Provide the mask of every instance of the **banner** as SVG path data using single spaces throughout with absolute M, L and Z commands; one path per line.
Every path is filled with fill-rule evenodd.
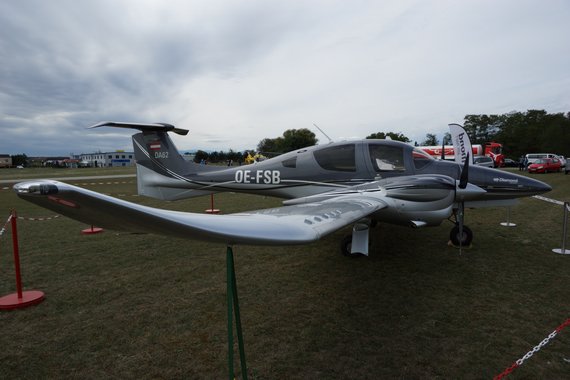
M 455 161 L 463 166 L 464 161 L 469 153 L 469 164 L 473 164 L 473 153 L 471 143 L 469 138 L 467 134 L 461 125 L 457 124 L 449 124 L 450 132 L 454 148 L 455 154 Z

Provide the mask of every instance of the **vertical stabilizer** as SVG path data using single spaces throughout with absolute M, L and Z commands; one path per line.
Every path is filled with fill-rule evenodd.
M 133 146 L 137 163 L 137 188 L 139 194 L 164 200 L 173 200 L 209 194 L 209 191 L 197 190 L 194 182 L 188 177 L 197 173 L 213 170 L 203 165 L 199 165 L 184 159 L 167 133 L 172 132 L 183 135 L 187 134 L 188 130 L 176 128 L 172 125 L 163 123 L 144 124 L 140 123 L 103 122 L 91 127 L 93 128 L 105 126 L 123 128 L 137 129 L 142 131 L 132 136 Z

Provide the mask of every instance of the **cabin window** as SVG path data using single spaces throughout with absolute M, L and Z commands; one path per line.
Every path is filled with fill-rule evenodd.
M 356 171 L 355 152 L 355 144 L 345 144 L 336 146 L 328 147 L 314 151 L 314 156 L 318 164 L 324 169 L 337 171 L 352 172 Z
M 297 157 L 293 157 L 293 158 L 288 159 L 281 162 L 284 167 L 291 168 L 296 168 L 296 165 Z
M 403 148 L 398 146 L 376 145 L 369 145 L 370 158 L 375 171 L 379 172 L 394 171 L 405 171 Z

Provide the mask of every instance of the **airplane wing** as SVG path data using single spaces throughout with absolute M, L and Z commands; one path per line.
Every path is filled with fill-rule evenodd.
M 48 180 L 35 180 L 16 184 L 14 188 L 19 197 L 60 214 L 85 223 L 105 228 L 126 231 L 151 233 L 218 242 L 226 244 L 285 245 L 310 243 L 345 226 L 353 223 L 387 206 L 382 200 L 370 196 L 363 192 L 353 192 L 327 200 L 227 215 L 213 215 L 181 212 L 154 208 L 133 203 L 64 183 Z

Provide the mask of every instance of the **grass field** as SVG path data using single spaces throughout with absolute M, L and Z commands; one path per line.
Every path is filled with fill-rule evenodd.
M 525 199 L 511 210 L 512 229 L 498 225 L 507 218 L 505 208 L 468 210 L 465 221 L 475 233 L 473 248 L 462 251 L 446 246 L 451 222 L 435 228 L 417 229 L 381 224 L 373 231 L 370 257 L 355 259 L 340 256 L 338 244 L 350 227 L 309 246 L 273 248 L 244 246 L 234 247 L 248 370 L 251 379 L 438 379 L 490 379 L 529 351 L 570 316 L 570 256 L 553 254 L 550 249 L 561 247 L 563 207 L 534 199 Z M 109 231 L 91 237 L 79 234 L 87 226 L 62 217 L 45 221 L 18 220 L 24 288 L 45 291 L 45 302 L 24 310 L 0 313 L 0 379 L 218 379 L 227 377 L 227 333 L 225 291 L 225 246 L 151 235 L 128 234 Z M 512 373 L 512 379 L 562 379 L 570 377 L 570 327 Z M 68 182 L 127 200 L 172 209 L 200 212 L 209 207 L 209 197 L 175 202 L 163 202 L 136 196 L 135 178 Z M 225 213 L 280 205 L 279 199 L 233 194 L 216 195 L 216 206 Z M 0 228 L 12 207 L 23 217 L 53 216 L 48 211 L 18 199 L 12 190 L 0 188 Z M 10 235 L 0 237 L 0 296 L 15 292 Z M 555 188 L 545 196 L 564 201 L 570 200 L 570 174 L 537 175 Z

